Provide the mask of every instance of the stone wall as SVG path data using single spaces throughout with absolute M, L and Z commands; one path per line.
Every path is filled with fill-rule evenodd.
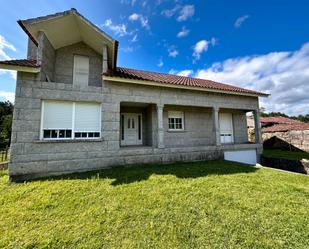
M 301 131 L 291 130 L 293 131 L 279 132 L 266 132 L 268 133 L 263 132 L 262 136 L 264 142 L 265 141 L 273 137 L 276 137 L 282 140 L 288 144 L 291 144 L 291 146 L 307 152 L 309 152 L 309 130 L 305 130 Z M 278 145 L 274 145 L 274 148 L 280 148 L 281 144 L 276 144 Z
M 27 55 L 27 59 L 36 60 L 37 60 L 37 47 L 29 37 L 28 40 Z
M 84 43 L 80 42 L 80 43 L 75 44 L 57 49 L 56 51 L 55 68 L 55 81 L 68 84 L 73 84 L 73 73 L 74 59 L 74 55 L 83 55 L 89 57 L 89 86 L 102 86 L 102 56 L 97 53 L 92 49 Z
M 37 59 L 39 65 L 41 65 L 41 70 L 40 77 L 42 81 L 47 81 L 48 78 L 51 82 L 52 81 L 54 80 L 54 76 L 55 56 L 55 50 L 46 36 L 44 32 L 40 31 L 38 37 Z
M 198 146 L 215 145 L 215 135 L 213 131 L 212 110 L 209 108 L 187 107 L 169 106 L 164 109 L 164 113 L 163 117 L 164 121 L 164 127 L 165 135 L 164 133 L 165 143 L 165 147 L 175 147 L 194 146 Z M 184 131 L 169 131 L 168 124 L 168 111 L 182 111 L 184 114 Z

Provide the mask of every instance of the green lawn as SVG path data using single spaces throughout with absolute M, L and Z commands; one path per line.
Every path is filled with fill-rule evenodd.
M 210 162 L 182 163 L 167 165 L 150 165 L 112 169 L 45 180 L 41 180 L 24 183 L 8 183 L 7 171 L 0 171 L 0 248 L 176 248 L 309 248 L 309 179 L 306 175 L 293 174 L 266 168 L 248 166 L 236 163 L 220 161 Z
M 289 151 L 285 151 L 277 149 L 269 149 L 263 151 L 263 155 L 267 157 L 282 158 L 294 160 L 309 159 L 309 153 L 305 152 Z

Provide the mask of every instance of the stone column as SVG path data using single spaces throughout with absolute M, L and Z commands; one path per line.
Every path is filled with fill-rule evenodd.
M 212 112 L 213 120 L 213 131 L 215 135 L 215 144 L 216 146 L 220 146 L 221 144 L 220 140 L 220 136 L 219 119 L 219 108 L 217 107 L 213 107 L 213 114 Z
M 107 49 L 107 45 L 103 45 L 103 53 L 102 60 L 103 58 L 102 63 L 102 72 L 103 74 L 108 72 L 108 56 Z
M 260 144 L 262 144 L 262 141 L 261 126 L 259 114 L 259 109 L 257 109 L 253 111 L 254 115 L 255 129 L 255 143 Z
M 163 109 L 164 105 L 157 104 L 157 147 L 159 148 L 163 148 L 165 147 L 164 142 L 164 136 L 163 119 Z

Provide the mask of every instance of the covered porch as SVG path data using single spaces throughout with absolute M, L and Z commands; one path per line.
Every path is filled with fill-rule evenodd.
M 256 135 L 254 144 L 261 144 L 261 135 L 259 121 L 259 110 L 250 110 L 226 108 L 214 106 L 207 107 L 175 105 L 167 105 L 155 103 L 121 102 L 120 107 L 120 135 L 119 142 L 120 146 L 125 148 L 130 147 L 143 146 L 161 149 L 166 148 L 202 147 L 209 146 L 224 148 L 234 148 L 234 145 L 247 145 L 251 144 L 248 139 L 246 117 L 246 113 L 253 112 L 256 125 L 255 135 Z

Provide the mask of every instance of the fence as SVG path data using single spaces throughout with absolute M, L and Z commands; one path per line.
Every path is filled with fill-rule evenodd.
M 9 153 L 9 149 L 7 148 L 4 150 L 0 151 L 0 162 L 3 162 L 8 161 Z

